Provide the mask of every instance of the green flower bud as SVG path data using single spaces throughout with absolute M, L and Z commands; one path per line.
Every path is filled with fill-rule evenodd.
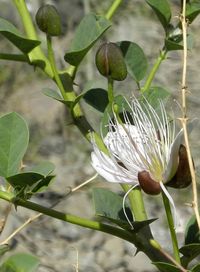
M 127 75 L 127 70 L 123 55 L 120 49 L 116 44 L 112 43 L 105 43 L 101 45 L 96 54 L 96 65 L 100 73 L 101 74 L 106 77 L 110 77 L 114 80 L 121 81 L 125 79 Z
M 56 8 L 52 5 L 46 4 L 48 5 L 44 5 L 38 9 L 36 16 L 36 22 L 40 30 L 51 36 L 59 36 L 61 33 L 61 20 L 58 12 Z

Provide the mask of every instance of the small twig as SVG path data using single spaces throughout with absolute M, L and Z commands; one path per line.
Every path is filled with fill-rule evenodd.
M 185 13 L 186 15 L 186 0 L 183 0 L 183 4 L 182 13 L 180 19 L 182 25 L 183 37 L 183 59 L 182 80 L 182 108 L 183 112 L 182 114 L 182 118 L 180 118 L 182 124 L 184 135 L 185 142 L 187 153 L 188 161 L 191 174 L 192 181 L 193 197 L 192 205 L 195 213 L 199 229 L 200 229 L 200 218 L 198 204 L 197 185 L 195 171 L 191 153 L 187 129 L 187 120 L 188 122 L 187 113 L 186 97 L 187 87 L 186 83 L 187 67 L 187 23 Z
M 11 206 L 10 202 L 6 208 L 6 213 L 4 219 L 1 220 L 0 233 L 1 234 L 2 233 L 4 229 L 9 215 L 11 210 L 12 204 Z
M 87 180 L 75 187 L 71 189 L 71 192 L 74 192 L 78 190 L 92 181 L 98 176 L 97 172 L 94 176 Z
M 41 213 L 39 213 L 37 214 L 32 217 L 31 217 L 27 220 L 19 227 L 9 236 L 3 241 L 0 244 L 1 245 L 8 244 L 9 241 L 24 228 L 29 224 L 38 218 L 43 214 Z

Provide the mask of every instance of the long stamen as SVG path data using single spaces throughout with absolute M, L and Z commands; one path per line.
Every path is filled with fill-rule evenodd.
M 134 227 L 129 218 L 127 214 L 125 205 L 126 199 L 128 195 L 132 190 L 138 186 L 140 185 L 137 184 L 133 186 L 126 192 L 126 193 L 123 198 L 123 211 L 125 216 L 127 220 L 127 221 L 131 227 L 132 231 L 134 228 Z

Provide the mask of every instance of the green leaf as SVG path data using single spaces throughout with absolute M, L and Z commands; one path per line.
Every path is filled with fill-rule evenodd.
M 162 101 L 167 100 L 165 99 L 169 98 L 170 94 L 168 91 L 161 87 L 155 87 L 157 86 L 153 87 L 152 87 L 143 94 L 144 96 L 152 107 L 155 109 L 159 107 L 160 105 L 160 101 Z
M 200 264 L 198 264 L 192 268 L 191 272 L 199 272 L 200 270 Z
M 179 50 L 183 50 L 183 46 L 182 35 L 177 35 L 176 37 L 172 37 L 167 39 L 165 39 L 165 47 L 168 51 Z M 190 50 L 193 48 L 193 38 L 191 34 L 188 34 L 187 37 L 187 49 Z
M 122 121 L 123 122 L 124 122 L 123 111 L 123 110 L 127 110 L 126 111 L 129 116 L 129 113 L 131 110 L 129 105 L 127 101 L 122 95 L 117 95 L 119 96 L 114 97 L 113 103 L 115 103 L 118 107 L 118 113 Z M 108 127 L 109 119 L 113 117 L 113 112 L 112 105 L 109 104 L 106 108 L 102 118 L 101 121 L 101 128 L 102 136 L 105 137 L 107 133 L 109 128 Z M 131 118 L 130 119 L 131 121 Z
M 180 253 L 182 253 L 185 257 L 193 259 L 197 257 L 199 254 L 200 256 L 200 243 L 195 243 L 197 244 L 188 244 L 184 246 L 179 249 Z
M 27 54 L 40 44 L 41 42 L 37 40 L 32 40 L 28 39 L 21 34 L 15 26 L 8 21 L 2 18 L 0 18 L 0 33 L 12 43 L 20 50 L 25 54 Z
M 98 216 L 102 216 L 111 219 L 119 221 L 127 221 L 123 211 L 123 198 L 115 193 L 106 189 L 102 188 L 94 188 L 93 191 L 93 197 L 95 208 L 95 214 Z
M 125 64 L 126 62 L 128 72 L 133 79 L 137 81 L 135 82 L 138 82 L 144 78 L 146 74 L 148 66 L 147 58 L 146 57 L 141 47 L 140 47 L 135 43 L 128 41 L 123 41 L 119 43 L 119 45 L 122 51 L 123 55 L 125 59 Z
M 123 197 L 120 196 L 113 192 L 103 188 L 94 188 L 93 191 L 93 196 L 95 208 L 95 214 L 100 217 L 121 227 L 130 231 L 137 232 L 144 227 L 150 224 L 156 220 L 157 219 L 152 219 L 139 222 L 135 221 L 133 222 L 132 214 L 130 208 L 126 207 L 126 211 L 127 215 L 129 218 L 134 229 L 131 229 L 131 227 L 127 220 L 123 210 Z
M 110 21 L 108 21 L 105 17 L 96 15 L 91 13 L 91 14 L 86 15 L 82 20 L 77 29 L 75 33 L 75 35 L 71 45 L 70 51 L 65 54 L 65 61 L 66 61 L 72 65 L 77 66 L 78 66 L 84 57 L 93 45 L 102 35 L 111 25 Z
M 37 182 L 42 179 L 43 179 L 44 176 L 38 173 L 30 172 L 25 172 L 27 173 L 22 173 L 8 177 L 7 178 L 8 183 L 15 188 L 21 188 L 34 185 Z
M 30 171 L 33 172 L 43 175 L 45 177 L 51 174 L 55 169 L 55 165 L 52 163 L 48 161 L 43 161 L 45 162 L 42 162 L 39 164 L 33 167 L 32 167 Z
M 24 119 L 17 113 L 13 112 L 3 116 L 0 119 L 0 172 L 0 176 L 7 177 L 18 173 L 22 159 L 26 151 L 28 145 L 29 137 L 29 133 L 27 125 Z
M 36 184 L 36 186 L 35 186 L 31 189 L 30 193 L 33 194 L 44 191 L 50 184 L 54 178 L 56 176 L 52 175 L 48 175 L 50 176 L 45 177 Z
M 43 89 L 42 90 L 43 94 L 44 94 L 49 97 L 53 99 L 58 101 L 63 102 L 63 99 L 60 94 L 57 90 L 54 90 L 50 88 L 45 88 Z
M 109 102 L 108 99 L 108 94 L 106 90 L 99 88 L 89 89 L 85 94 L 84 92 L 83 96 L 82 96 L 87 103 L 96 109 L 101 112 L 104 112 Z
M 152 264 L 153 264 L 159 269 L 163 272 L 180 272 L 180 269 L 175 266 L 171 264 L 160 262 L 152 262 Z
M 182 50 L 183 49 L 183 45 L 182 44 L 181 45 L 179 41 L 177 42 L 173 40 L 169 39 L 165 39 L 165 46 L 168 51 L 178 50 Z M 182 40 L 181 41 L 182 43 Z
M 3 264 L 0 268 L 1 270 L 1 272 L 36 272 L 40 263 L 39 259 L 36 257 L 29 254 L 22 253 L 18 253 L 9 257 Z
M 10 246 L 6 244 L 7 245 L 0 245 L 0 258 L 8 251 L 10 250 Z
M 21 173 L 7 178 L 8 183 L 19 192 L 24 192 L 27 188 L 29 194 L 30 193 L 32 192 L 35 193 L 39 191 L 43 188 L 48 186 L 51 181 L 54 177 L 53 175 L 49 175 L 53 170 L 48 168 L 44 169 L 40 169 L 40 173 L 35 172 L 31 172 Z M 48 175 L 45 174 L 47 174 L 48 171 Z M 44 174 L 41 173 L 43 172 Z
M 163 27 L 165 27 L 164 28 L 166 32 L 169 25 L 171 17 L 171 11 L 170 6 L 167 0 L 146 0 L 146 1 L 151 7 L 157 16 Z
M 190 219 L 188 223 L 187 224 L 185 232 L 185 245 L 190 244 L 200 243 L 200 234 L 198 226 L 196 219 L 196 217 L 194 214 Z
M 44 88 L 42 91 L 44 95 L 45 95 L 51 98 L 64 104 L 68 106 L 74 105 L 72 104 L 75 102 L 69 101 L 65 101 L 61 96 L 57 90 L 54 90 L 50 88 Z
M 188 19 L 189 23 L 192 23 L 195 18 L 200 14 L 200 4 L 199 0 L 193 0 L 189 1 L 186 5 L 186 18 Z

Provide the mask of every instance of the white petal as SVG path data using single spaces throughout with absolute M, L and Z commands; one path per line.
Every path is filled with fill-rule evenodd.
M 93 151 L 91 155 L 92 165 L 97 172 L 99 174 L 107 180 L 107 181 L 115 183 L 126 183 L 130 184 L 131 183 L 135 183 L 136 179 L 136 176 L 135 178 L 131 178 L 127 176 L 121 171 L 120 170 L 120 166 L 118 167 L 115 165 L 111 158 L 103 153 L 104 152 L 98 151 L 102 154 L 100 154 L 101 157 L 94 152 Z
M 168 181 L 175 175 L 178 165 L 179 158 L 178 157 L 180 145 L 182 144 L 184 140 L 183 129 L 181 129 L 179 133 L 177 135 L 174 141 L 171 146 L 170 150 L 170 154 L 167 166 L 166 165 L 166 169 L 163 175 L 163 182 L 165 183 Z

